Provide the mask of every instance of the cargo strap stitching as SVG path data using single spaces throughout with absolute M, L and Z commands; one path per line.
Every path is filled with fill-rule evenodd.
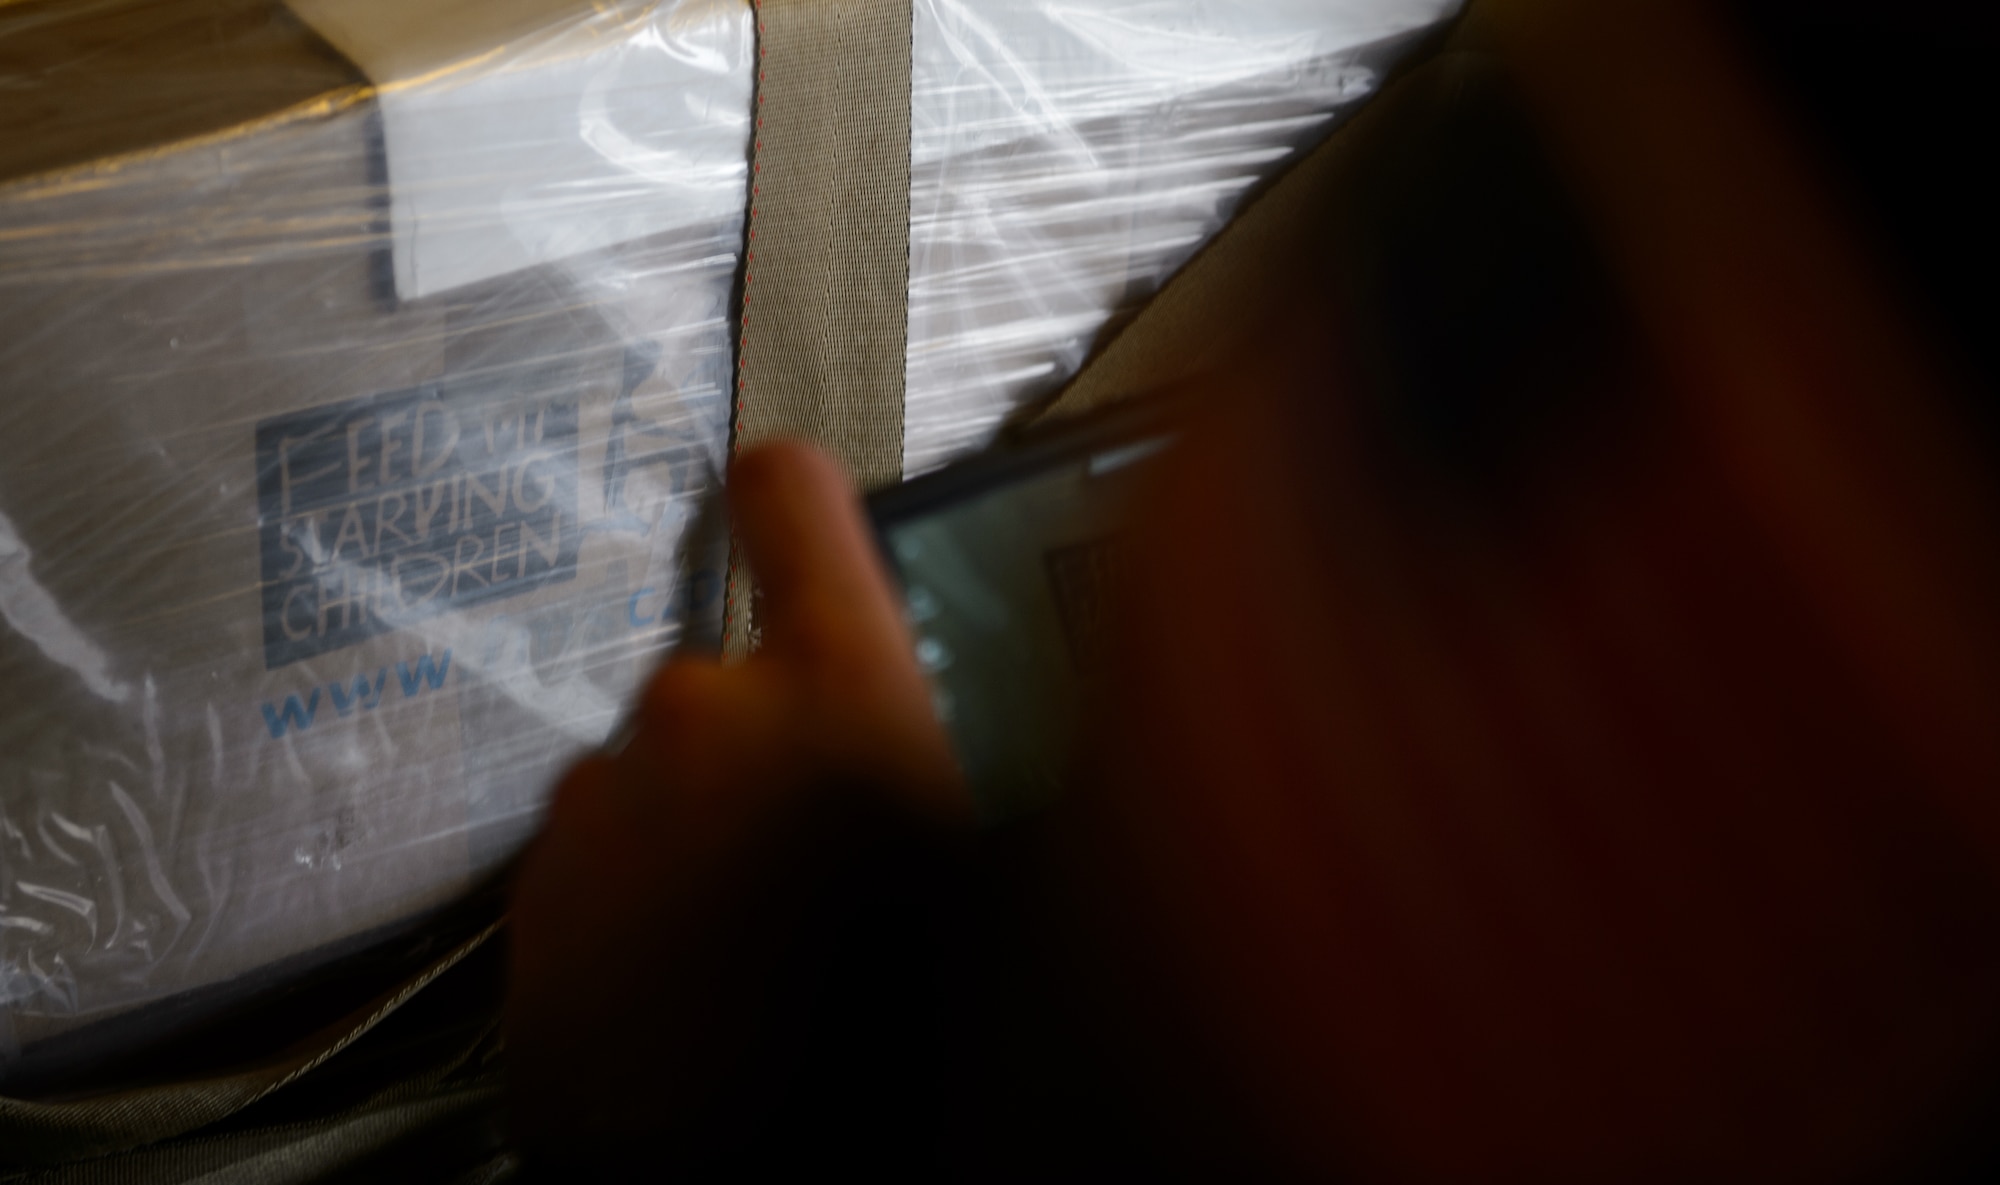
M 909 250 L 911 0 L 759 0 L 755 7 L 757 54 L 750 197 L 740 315 L 731 452 L 785 436 L 810 441 L 836 457 L 865 488 L 901 479 Z M 754 647 L 753 594 L 742 549 L 732 547 L 725 589 L 725 653 L 739 658 Z

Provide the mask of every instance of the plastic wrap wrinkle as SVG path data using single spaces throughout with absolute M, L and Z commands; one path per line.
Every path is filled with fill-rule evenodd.
M 113 703 L 123 703 L 130 689 L 109 677 L 110 660 L 102 649 L 70 622 L 52 596 L 35 581 L 30 564 L 31 557 L 4 513 L 0 513 L 0 618 L 20 636 L 34 644 L 47 658 L 75 674 L 94 694 Z
M 390 191 L 397 292 L 413 299 L 662 231 L 727 218 L 743 208 L 751 76 L 750 13 L 742 0 L 602 3 L 578 0 L 286 0 L 290 7 L 356 63 L 378 86 Z
M 1227 221 L 1242 198 L 1370 94 L 1416 36 L 1455 14 L 1455 0 L 918 0 L 914 33 L 912 214 L 905 473 L 923 472 L 986 443 L 1009 414 L 1055 391 L 1079 369 L 1099 335 L 1121 313 L 1135 309 Z

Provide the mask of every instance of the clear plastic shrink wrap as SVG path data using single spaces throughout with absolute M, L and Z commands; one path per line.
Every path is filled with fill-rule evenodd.
M 714 0 L 625 7 L 498 3 L 497 26 L 439 6 L 442 28 L 387 27 L 404 54 L 381 59 L 366 27 L 329 26 L 325 40 L 282 4 L 249 0 L 60 0 L 0 8 L 0 376 L 0 1056 L 93 1019 L 386 926 L 448 900 L 521 843 L 558 765 L 606 736 L 636 682 L 718 584 L 680 561 L 701 493 L 714 484 L 727 433 L 728 307 L 740 247 L 752 47 L 747 9 Z M 125 118 L 156 141 L 117 142 Z M 81 134 L 95 158 L 58 158 Z
M 1012 410 L 1055 392 L 1079 369 L 1102 330 L 1118 315 L 1135 309 L 1226 222 L 1245 195 L 1377 89 L 1387 71 L 1421 36 L 1456 13 L 1461 0 L 914 0 L 910 302 L 904 472 L 913 476 L 987 442 Z
M 606 735 L 644 671 L 718 605 L 718 582 L 693 525 L 726 451 L 730 297 L 738 274 L 754 47 L 748 5 L 725 0 L 19 0 L 0 4 L 0 1084 L 21 1051 L 86 1023 L 364 935 L 446 901 L 520 846 L 559 767 Z M 984 442 L 1010 410 L 1061 385 L 1111 317 L 1137 304 L 1224 222 L 1245 192 L 1326 131 L 1455 0 L 915 0 L 907 471 L 922 471 Z

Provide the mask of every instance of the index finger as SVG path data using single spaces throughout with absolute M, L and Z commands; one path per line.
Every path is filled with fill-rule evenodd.
M 730 468 L 729 495 L 735 526 L 761 594 L 756 610 L 766 652 L 804 649 L 907 658 L 909 646 L 892 581 L 886 571 L 853 484 L 835 461 L 804 443 L 786 441 L 760 446 L 744 453 Z

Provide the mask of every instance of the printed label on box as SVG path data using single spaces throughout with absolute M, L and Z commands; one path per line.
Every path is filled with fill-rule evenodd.
M 436 385 L 329 405 L 262 421 L 256 427 L 265 666 L 273 668 L 338 649 L 434 614 L 520 594 L 575 578 L 581 534 L 577 518 L 578 408 L 573 399 L 482 399 Z

